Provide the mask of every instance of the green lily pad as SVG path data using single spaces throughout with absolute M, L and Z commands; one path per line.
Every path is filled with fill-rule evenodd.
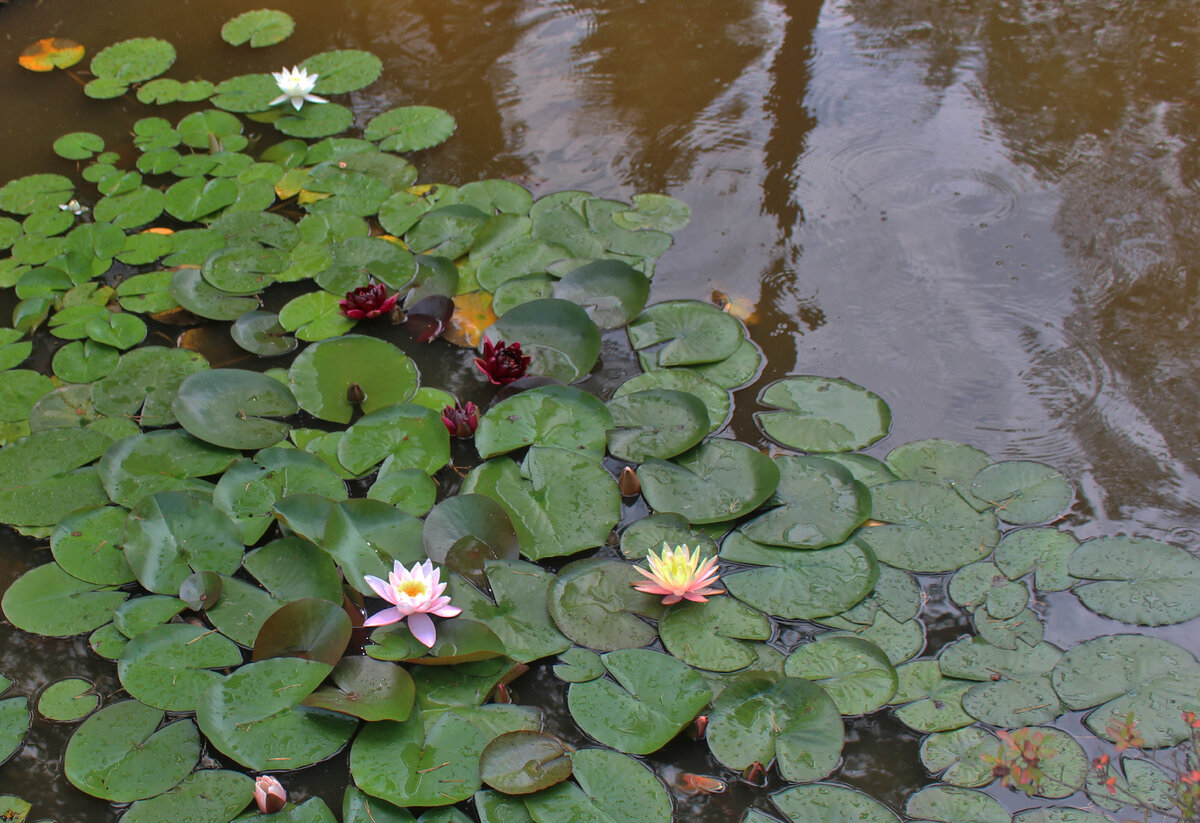
M 306 705 L 351 715 L 372 722 L 387 720 L 402 721 L 409 717 L 415 697 L 415 688 L 412 678 L 403 667 L 393 663 L 364 656 L 353 656 L 342 659 L 331 673 L 332 687 L 319 689 L 304 699 Z
M 992 513 L 978 513 L 953 491 L 946 487 L 913 481 L 896 481 L 871 488 L 872 518 L 885 524 L 867 529 L 864 536 L 881 561 L 898 568 L 919 572 L 939 572 L 953 570 L 987 556 L 1000 540 L 996 520 Z
M 1070 576 L 1087 582 L 1074 587 L 1074 592 L 1083 604 L 1098 614 L 1137 625 L 1152 626 L 1181 623 L 1200 615 L 1200 561 L 1188 551 L 1153 540 L 1121 537 L 1103 538 L 1083 542 L 1070 556 L 1068 569 Z
M 32 341 L 23 339 L 24 334 L 14 329 L 0 329 L 0 371 L 10 369 L 24 361 L 32 351 Z
M 605 669 L 601 656 L 595 652 L 578 646 L 574 646 L 559 655 L 559 662 L 552 667 L 556 678 L 568 683 L 585 682 L 603 676 Z
M 443 142 L 454 133 L 456 126 L 455 119 L 442 109 L 426 106 L 406 106 L 392 109 L 377 116 L 367 123 L 364 133 L 366 139 L 379 142 L 382 149 L 386 151 L 406 152 L 430 148 Z
M 72 428 L 41 430 L 0 449 L 0 522 L 28 526 L 50 526 L 75 509 L 104 504 L 103 490 L 98 484 L 96 471 L 92 467 L 79 468 L 95 459 L 111 442 L 110 438 L 99 431 Z
M 408 356 L 387 341 L 356 335 L 322 341 L 305 349 L 294 361 L 289 371 L 288 384 L 301 407 L 318 418 L 344 424 L 350 421 L 356 406 L 346 397 L 351 384 L 358 384 L 364 395 L 360 410 L 366 414 L 393 404 L 406 402 L 416 390 L 418 379 L 416 367 Z
M 242 13 L 225 22 L 221 29 L 221 38 L 231 45 L 238 46 L 248 43 L 252 47 L 257 48 L 273 45 L 287 39 L 294 30 L 295 22 L 291 16 L 281 11 L 266 9 L 261 9 Z
M 394 561 L 399 561 L 407 566 L 425 558 L 421 538 L 421 522 L 391 506 L 371 499 L 352 499 L 335 504 L 330 511 L 318 544 L 336 560 L 349 584 L 362 593 L 372 597 L 373 591 L 363 578 L 367 573 L 385 580 L 392 570 Z M 277 511 L 290 500 L 295 500 L 294 496 L 277 504 Z
M 810 619 L 838 614 L 856 604 L 870 593 L 878 575 L 877 564 L 869 553 L 856 542 L 852 541 L 834 547 L 797 553 L 795 562 L 783 568 L 767 567 L 726 575 L 722 579 L 731 595 L 766 613 L 790 619 Z
M 431 476 L 450 461 L 449 435 L 438 413 L 417 405 L 399 403 L 367 413 L 347 430 L 337 447 L 338 461 L 355 475 L 364 473 L 386 458 L 391 458 L 390 472 L 413 467 Z
M 279 323 L 285 330 L 295 332 L 297 338 L 307 341 L 321 341 L 343 335 L 355 326 L 355 322 L 341 314 L 338 296 L 324 291 L 303 294 L 291 300 L 279 312 Z
M 616 260 L 598 260 L 576 268 L 553 285 L 553 296 L 582 306 L 601 329 L 613 329 L 626 325 L 642 311 L 648 299 L 650 290 L 648 278 L 627 264 Z
M 235 320 L 243 314 L 258 307 L 258 300 L 253 297 L 239 297 L 220 290 L 209 284 L 204 278 L 199 268 L 180 268 L 173 274 L 169 290 L 171 297 L 187 310 L 201 317 L 214 320 Z
M 224 680 L 224 675 L 212 669 L 241 666 L 243 656 L 236 644 L 222 636 L 189 624 L 174 623 L 151 627 L 134 638 L 124 648 L 118 662 L 118 672 L 123 686 L 130 695 L 153 707 L 176 712 L 189 712 L 194 710 L 201 694 L 213 684 Z
M 1180 718 L 1183 711 L 1200 711 L 1195 683 L 1200 682 L 1200 665 L 1190 653 L 1166 640 L 1136 635 L 1103 636 L 1080 644 L 1063 655 L 1051 673 L 1054 688 L 1066 706 L 1072 709 L 1095 709 L 1085 717 L 1086 726 L 1104 739 L 1116 742 L 1109 726 L 1119 728 L 1127 714 L 1135 717 L 1137 730 L 1145 742 L 1142 748 L 1151 749 L 1175 745 L 1189 737 L 1189 726 Z
M 191 772 L 200 756 L 200 740 L 194 723 L 186 718 L 159 728 L 165 713 L 134 700 L 111 704 L 88 718 L 75 732 L 68 743 L 63 762 L 64 775 L 73 786 L 89 794 L 115 802 L 127 802 L 156 796 L 176 785 Z
M 887 704 L 894 695 L 898 682 L 895 670 L 887 656 L 878 646 L 864 639 L 846 636 L 830 636 L 801 646 L 786 659 L 784 673 L 791 677 L 800 677 L 817 683 L 830 695 L 842 715 L 867 715 Z
M 936 660 L 916 660 L 897 666 L 898 686 L 891 703 L 899 707 L 896 711 L 896 717 L 907 726 L 919 732 L 935 732 L 951 730 L 967 726 L 974 722 L 974 718 L 963 710 L 960 698 L 974 685 L 969 681 L 944 677 Z
M 319 94 L 340 94 L 355 91 L 369 85 L 377 79 L 382 71 L 382 63 L 379 58 L 369 52 L 351 49 L 324 51 L 301 62 L 301 67 L 307 70 L 310 75 L 314 73 L 321 75 L 314 90 Z
M 686 664 L 670 656 L 647 649 L 622 649 L 603 655 L 604 665 L 614 679 L 601 678 L 571 684 L 568 693 L 568 705 L 573 718 L 585 732 L 603 744 L 628 754 L 648 754 L 661 748 L 695 717 L 710 700 L 712 692 L 703 678 Z
M 172 619 L 184 609 L 186 604 L 177 597 L 162 595 L 153 595 L 133 598 L 124 602 L 113 612 L 113 621 L 117 628 L 130 639 L 135 638 L 151 628 L 164 624 Z
M 286 333 L 285 329 L 280 325 L 279 316 L 273 313 L 253 310 L 246 312 L 238 317 L 230 330 L 231 336 L 238 345 L 249 352 L 262 356 L 276 356 L 289 353 L 297 347 L 297 340 Z
M 666 823 L 672 819 L 670 798 L 661 782 L 647 766 L 635 759 L 607 749 L 581 749 L 572 754 L 573 776 L 576 782 L 564 781 L 534 794 L 525 796 L 525 804 L 531 820 L 540 823 L 578 819 L 608 823 Z
M 1113 823 L 1111 818 L 1101 813 L 1080 809 L 1056 806 L 1037 809 L 1030 809 L 1017 813 L 1013 818 L 1013 823 Z
M 734 672 L 751 664 L 757 657 L 753 644 L 746 641 L 766 641 L 772 636 L 772 626 L 767 616 L 730 597 L 715 597 L 704 603 L 688 603 L 669 610 L 659 622 L 659 632 L 665 647 L 674 656 L 691 666 L 710 671 Z
M 300 538 L 293 536 L 274 541 L 247 554 L 243 561 L 243 567 L 249 572 L 279 601 L 288 602 L 305 598 L 319 598 L 337 603 L 342 595 L 340 575 L 330 556 L 312 544 Z
M 645 558 L 650 551 L 658 551 L 665 542 L 670 546 L 686 545 L 701 550 L 701 557 L 710 557 L 717 554 L 717 546 L 713 538 L 701 529 L 693 530 L 686 519 L 676 514 L 653 514 L 632 523 L 621 532 L 621 554 L 628 559 L 635 560 Z
M 342 811 L 343 823 L 415 823 L 416 819 L 412 812 L 377 798 L 373 798 L 351 785 L 347 787 L 344 795 Z
M 1030 524 L 1048 521 L 1058 516 L 1074 500 L 1073 486 L 1058 471 L 1047 465 L 1032 461 L 1006 461 L 993 464 L 981 470 L 971 484 L 971 493 L 977 498 L 993 505 L 997 516 L 1005 522 L 1015 524 Z
M 1010 619 L 1021 613 L 1028 603 L 1029 593 L 1024 583 L 1011 581 L 990 562 L 981 561 L 959 568 L 951 578 L 948 591 L 953 601 L 972 613 L 981 608 L 993 619 Z
M 49 720 L 59 722 L 74 722 L 87 716 L 99 706 L 100 698 L 92 682 L 79 678 L 64 678 L 48 685 L 38 698 L 37 709 L 39 714 Z
M 451 578 L 450 589 L 452 603 L 463 610 L 462 617 L 484 623 L 491 628 L 503 643 L 506 655 L 519 662 L 526 663 L 560 653 L 569 647 L 571 641 L 556 627 L 546 605 L 550 587 L 556 577 L 536 566 L 514 559 L 490 559 L 483 562 L 491 597 L 457 578 Z
M 680 454 L 698 444 L 711 428 L 705 404 L 699 397 L 686 392 L 658 389 L 649 389 L 616 397 L 607 404 L 614 425 L 608 436 L 608 450 L 614 457 L 631 462 L 640 463 L 650 458 L 665 460 Z
M 600 332 L 596 325 L 582 308 L 565 300 L 548 298 L 525 303 L 510 310 L 486 331 L 487 338 L 494 343 L 498 340 L 519 341 L 522 345 L 522 352 L 531 357 L 529 373 L 549 377 L 569 383 L 579 380 L 590 372 L 598 359 L 600 348 Z
M 1007 532 L 995 548 L 994 563 L 1010 580 L 1016 580 L 1032 571 L 1034 575 L 1034 587 L 1040 591 L 1065 591 L 1077 582 L 1068 571 L 1069 558 L 1079 545 L 1079 541 L 1071 534 L 1047 528 L 1028 528 Z
M 993 780 L 992 765 L 983 758 L 994 755 L 1001 742 L 993 734 L 977 726 L 969 726 L 961 729 L 931 734 L 923 740 L 920 749 L 921 762 L 929 773 L 946 783 L 959 787 L 974 788 L 989 785 Z
M 773 794 L 771 799 L 776 808 L 796 823 L 899 823 L 900 818 L 888 808 L 861 791 L 850 787 L 832 783 L 813 783 L 805 785 L 794 786 Z
M 179 597 L 193 611 L 206 611 L 218 602 L 223 586 L 221 576 L 213 571 L 201 571 L 188 576 L 180 586 Z
M 927 439 L 904 444 L 892 450 L 887 457 L 887 465 L 901 479 L 946 485 L 957 492 L 975 508 L 981 510 L 988 507 L 987 502 L 978 500 L 971 492 L 971 483 L 980 470 L 991 464 L 994 460 L 985 452 L 972 446 L 953 441 L 940 439 Z
M 258 449 L 272 445 L 285 438 L 290 427 L 288 423 L 265 418 L 291 416 L 300 408 L 287 387 L 261 373 L 235 369 L 216 369 L 197 372 L 184 380 L 172 405 L 173 412 L 184 429 L 201 440 L 231 449 Z
M 1120 811 L 1131 799 L 1144 808 L 1167 813 L 1177 808 L 1173 802 L 1178 786 L 1160 765 L 1142 757 L 1125 755 L 1121 757 L 1118 768 L 1090 771 L 1085 782 L 1085 792 L 1095 805 L 1115 812 Z M 1109 776 L 1117 778 L 1110 788 L 1107 782 Z M 1104 823 L 1111 823 L 1108 817 Z
M 471 248 L 478 233 L 487 220 L 487 214 L 471 206 L 456 204 L 435 208 L 423 215 L 416 225 L 404 235 L 404 244 L 417 253 L 437 256 L 452 260 L 460 258 Z
M 215 629 L 242 647 L 249 648 L 253 646 L 260 628 L 266 620 L 280 605 L 279 601 L 260 588 L 237 578 L 225 576 L 221 578 L 221 598 L 204 614 Z
M 316 494 L 332 500 L 346 499 L 346 487 L 341 478 L 319 457 L 295 449 L 273 448 L 260 451 L 252 460 L 240 460 L 224 472 L 213 493 L 213 503 L 230 517 L 242 532 L 245 545 L 254 544 L 274 522 L 273 507 L 281 498 L 298 494 Z
M 156 38 L 147 37 L 125 40 L 103 49 L 92 58 L 90 69 L 93 76 L 108 79 L 125 85 L 143 82 L 163 73 L 172 66 L 176 58 L 176 51 L 169 42 Z
M 257 771 L 300 768 L 330 757 L 343 747 L 357 726 L 357 720 L 299 705 L 333 669 L 326 663 L 289 657 L 282 657 L 246 664 L 222 681 L 214 684 L 201 695 L 196 711 L 196 718 L 202 732 L 217 749 L 240 764 Z
M 566 636 L 580 645 L 601 651 L 609 651 L 645 646 L 656 637 L 655 629 L 639 617 L 660 618 L 665 608 L 658 599 L 633 589 L 632 584 L 644 579 L 631 564 L 597 557 L 574 562 L 564 567 L 550 588 L 547 606 L 555 623 Z
M 27 419 L 32 408 L 36 401 L 54 389 L 54 384 L 49 378 L 35 371 L 19 369 L 11 369 L 3 373 L 3 378 L 0 382 L 0 422 L 14 422 Z
M 1091 771 L 1087 756 L 1079 742 L 1068 733 L 1052 727 L 1035 726 L 1014 729 L 1014 734 L 1041 735 L 1043 739 L 1041 746 L 1043 754 L 1039 764 L 1045 776 L 1034 793 L 1038 796 L 1057 799 L 1068 797 L 1084 787 L 1085 781 Z
M 505 510 L 490 497 L 472 494 L 460 494 L 441 501 L 426 518 L 423 533 L 424 551 L 434 562 L 445 563 L 452 553 L 471 545 L 482 557 L 492 558 L 515 559 L 519 553 L 519 544 L 515 530 Z M 482 583 L 481 579 L 472 576 L 473 582 Z
M 870 495 L 866 487 L 854 479 L 849 471 L 829 461 L 814 457 L 781 456 L 774 459 L 780 470 L 780 482 L 768 504 L 780 504 L 740 527 L 741 531 L 756 542 L 802 549 L 815 549 L 843 542 L 865 520 L 871 509 Z
M 163 491 L 146 496 L 129 513 L 123 545 L 126 559 L 141 584 L 150 591 L 165 594 L 177 594 L 182 583 L 194 571 L 212 571 L 230 575 L 240 567 L 243 551 L 241 535 L 235 524 L 222 512 L 201 496 L 187 491 Z
M 530 448 L 521 466 L 505 457 L 489 460 L 472 470 L 464 481 L 461 492 L 490 496 L 504 508 L 517 532 L 523 555 L 531 560 L 566 555 L 605 544 L 620 515 L 620 494 L 610 474 L 601 464 L 586 456 L 554 448 L 534 446 Z
M 656 304 L 647 308 L 627 328 L 633 349 L 640 350 L 663 344 L 656 354 L 658 367 L 683 366 L 715 362 L 732 355 L 743 339 L 742 326 L 737 319 L 710 304 L 687 300 L 680 300 Z
M 28 699 L 22 696 L 0 700 L 0 764 L 6 761 L 21 748 L 30 725 L 31 717 L 28 708 Z M 3 805 L 3 798 L 0 796 L 0 810 Z
M 932 785 L 909 797 L 904 813 L 911 818 L 942 823 L 1011 823 L 1011 815 L 999 801 L 977 790 L 938 785 Z
M 137 416 L 143 426 L 165 426 L 176 422 L 171 406 L 182 382 L 189 375 L 208 368 L 207 361 L 198 353 L 182 349 L 172 349 L 150 346 L 125 353 L 112 373 L 96 382 L 93 389 L 93 402 L 98 413 L 108 416 Z
M 49 636 L 67 636 L 88 632 L 106 623 L 111 619 L 113 610 L 128 597 L 124 592 L 108 590 L 72 577 L 53 562 L 32 569 L 15 580 L 4 593 L 0 606 L 7 620 L 22 631 Z
M 226 770 L 204 769 L 191 774 L 176 786 L 158 797 L 137 801 L 122 816 L 123 823 L 154 823 L 168 819 L 178 823 L 213 823 L 232 820 L 253 798 L 254 782 L 246 775 Z
M 514 395 L 499 402 L 480 418 L 475 437 L 476 449 L 484 459 L 531 445 L 550 446 L 598 458 L 604 456 L 606 432 L 613 427 L 613 419 L 605 405 L 588 393 L 570 386 L 550 385 L 534 388 Z
M 97 465 L 97 474 L 111 500 L 120 505 L 132 507 L 146 496 L 162 491 L 187 491 L 208 492 L 212 485 L 198 478 L 218 474 L 231 465 L 238 457 L 238 452 L 217 447 L 203 442 L 178 429 L 166 429 L 126 438 L 115 443 L 107 450 Z
M 0 210 L 19 215 L 28 215 L 40 211 L 54 208 L 69 201 L 75 193 L 75 185 L 69 178 L 55 174 L 34 174 L 24 176 L 10 181 L 0 188 Z
M 999 620 L 991 618 L 984 612 L 977 612 L 973 617 L 973 623 L 978 634 L 982 639 L 993 645 L 1008 649 L 1016 649 L 1018 642 L 1033 647 L 1044 640 L 1045 626 L 1036 613 L 1027 608 L 1011 618 Z
M 655 369 L 630 378 L 614 392 L 613 399 L 621 398 L 633 393 L 649 390 L 659 390 L 676 391 L 694 395 L 702 401 L 707 411 L 709 432 L 716 431 L 724 426 L 730 415 L 732 407 L 731 395 L 729 391 L 703 377 L 697 370 L 681 368 Z
M 898 621 L 885 611 L 880 610 L 875 613 L 870 624 L 864 625 L 849 623 L 842 624 L 840 616 L 824 618 L 819 621 L 871 642 L 883 650 L 893 665 L 898 665 L 914 657 L 922 651 L 926 642 L 926 633 L 925 624 L 919 620 L 913 619 Z
M 740 771 L 755 762 L 768 764 L 774 760 L 783 778 L 797 783 L 822 779 L 835 768 L 841 756 L 844 730 L 842 720 L 834 701 L 816 684 L 799 678 L 785 677 L 778 680 L 748 678 L 735 682 L 723 691 L 710 710 L 706 738 L 713 756 L 728 768 Z
M 695 525 L 731 520 L 754 510 L 774 492 L 779 483 L 779 469 L 771 459 L 750 447 L 736 441 L 721 439 L 710 439 L 669 462 L 655 459 L 647 460 L 637 470 L 644 497 L 652 509 L 659 512 L 672 512 L 682 515 Z
M 767 436 L 788 447 L 811 452 L 842 452 L 860 449 L 884 437 L 890 428 L 891 414 L 885 402 L 872 392 L 846 380 L 813 376 L 787 377 L 764 388 L 758 399 L 760 403 L 781 410 L 755 413 L 756 420 Z
M 544 732 L 523 730 L 503 734 L 491 741 L 483 750 L 480 760 L 481 779 L 485 784 L 509 795 L 520 795 L 538 791 L 567 779 L 572 771 L 571 750 L 560 740 Z
M 333 667 L 341 659 L 351 638 L 352 628 L 349 616 L 343 609 L 340 601 L 334 602 L 320 598 L 302 598 L 282 605 L 260 627 L 253 649 L 254 662 L 276 657 L 293 657 L 324 662 Z

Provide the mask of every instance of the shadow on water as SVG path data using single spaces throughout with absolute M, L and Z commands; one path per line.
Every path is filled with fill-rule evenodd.
M 259 5 L 233 0 L 133 0 L 80 4 L 12 0 L 0 6 L 0 104 L 15 115 L 0 120 L 0 181 L 35 171 L 75 172 L 47 149 L 57 135 L 85 128 L 99 132 L 128 160 L 130 125 L 144 107 L 87 100 L 69 73 L 33 78 L 16 66 L 16 53 L 39 37 L 64 36 L 98 48 L 132 36 L 162 35 L 181 46 L 175 77 L 216 79 L 298 61 L 327 48 L 368 48 L 385 62 L 381 81 L 350 98 L 360 122 L 399 103 L 429 103 L 452 111 L 460 125 L 453 140 L 416 158 L 424 180 L 458 183 L 490 177 L 515 179 L 539 194 L 576 187 L 621 199 L 642 191 L 667 191 L 691 204 L 694 219 L 659 265 L 654 297 L 729 300 L 769 357 L 761 383 L 739 392 L 732 430 L 741 440 L 765 444 L 751 417 L 758 386 L 789 373 L 843 375 L 880 393 L 894 410 L 894 432 L 874 453 L 917 438 L 939 436 L 977 444 L 996 458 L 1045 459 L 1080 485 L 1070 523 L 1081 538 L 1127 532 L 1194 547 L 1200 503 L 1200 365 L 1196 360 L 1200 279 L 1200 13 L 1190 0 L 1073 3 L 975 0 L 701 0 L 679 9 L 633 0 L 281 0 L 272 4 L 298 19 L 294 37 L 263 53 L 228 48 L 214 36 L 220 21 Z M 883 714 L 851 721 L 841 777 L 895 804 L 929 779 L 916 763 L 916 740 Z M 17 786 L 60 822 L 115 820 L 118 812 L 63 786 L 57 764 L 70 728 L 36 721 L 25 750 L 0 769 L 0 785 Z M 63 675 L 87 676 L 109 698 L 120 688 L 110 665 L 87 655 L 85 640 L 32 640 L 0 625 L 0 667 L 29 695 Z M 1092 616 L 1064 593 L 1040 605 L 1060 646 L 1123 628 Z M 692 820 L 735 820 L 749 804 L 765 805 L 765 791 L 733 782 L 727 795 L 678 797 L 680 813 Z M 561 684 L 541 666 L 514 685 L 522 700 L 551 708 L 569 738 Z M 654 763 L 664 777 L 679 768 L 730 779 L 701 749 L 680 738 Z M 291 788 L 325 795 L 336 808 L 347 776 L 344 759 L 299 772 Z M 0 537 L 0 589 L 43 559 L 38 549 L 6 530 Z M 964 626 L 962 612 L 941 601 L 928 604 L 930 655 Z M 1160 634 L 1197 651 L 1196 639 L 1179 627 Z M 617 366 L 616 341 L 605 340 L 606 365 Z M 604 374 L 602 392 L 615 388 L 617 375 Z

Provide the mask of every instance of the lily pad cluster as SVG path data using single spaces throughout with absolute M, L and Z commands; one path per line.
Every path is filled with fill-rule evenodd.
M 272 107 L 278 91 L 268 72 L 213 81 L 164 79 L 176 56 L 171 44 L 145 37 L 104 48 L 92 60 L 88 96 L 199 104 L 174 122 L 152 114 L 134 123 L 135 157 L 123 158 L 89 131 L 63 135 L 53 150 L 81 163 L 81 180 L 35 173 L 0 186 L 0 286 L 16 293 L 12 326 L 0 334 L 0 523 L 47 544 L 50 557 L 9 586 L 0 604 L 7 621 L 31 635 L 87 636 L 93 652 L 114 662 L 124 692 L 102 696 L 77 677 L 28 695 L 13 671 L 0 689 L 0 762 L 21 750 L 33 716 L 75 726 L 64 756 L 64 776 L 78 790 L 128 807 L 121 820 L 256 820 L 253 773 L 287 773 L 349 751 L 344 821 L 670 821 L 675 802 L 652 757 L 699 719 L 718 785 L 759 769 L 791 785 L 759 799 L 743 820 L 898 820 L 895 809 L 837 781 L 848 719 L 886 710 L 923 738 L 921 760 L 936 783 L 910 796 L 904 814 L 922 820 L 1013 820 L 1000 802 L 976 790 L 991 783 L 996 730 L 1039 728 L 1072 711 L 1100 738 L 1132 713 L 1148 748 L 1172 747 L 1188 737 L 1182 711 L 1200 711 L 1200 661 L 1169 641 L 1121 632 L 1062 650 L 1046 642 L 1037 597 L 1068 590 L 1096 614 L 1141 627 L 1181 623 L 1200 616 L 1200 560 L 1169 544 L 1118 536 L 1082 542 L 1052 524 L 1074 500 L 1073 486 L 1053 468 L 1033 461 L 996 461 L 973 447 L 936 439 L 901 445 L 881 460 L 859 452 L 887 435 L 891 414 L 882 398 L 846 380 L 799 374 L 762 387 L 756 421 L 782 449 L 771 455 L 723 435 L 738 390 L 756 383 L 764 360 L 741 321 L 716 306 L 687 299 L 647 305 L 656 262 L 688 220 L 687 206 L 666 195 L 636 195 L 631 204 L 572 190 L 540 197 L 503 179 L 455 185 L 420 182 L 412 154 L 444 142 L 457 127 L 450 113 L 424 104 L 393 107 L 355 130 L 353 109 L 334 100 Z M 378 600 L 366 578 L 429 559 L 440 565 L 459 616 L 443 621 L 429 650 L 401 624 L 363 629 Z M 671 607 L 635 588 L 637 564 L 666 542 L 717 557 L 727 594 Z M 375 81 L 383 64 L 365 51 L 321 52 L 300 64 L 326 98 L 342 97 Z M 1047 797 L 1096 796 L 1079 742 L 1050 726 Z M 975 632 L 939 649 L 926 648 L 925 591 L 939 578 Z M 499 389 L 453 347 L 496 346 L 519 340 L 530 374 Z M 550 669 L 564 689 L 569 720 L 512 701 L 509 684 L 532 666 Z M 267 47 L 292 32 L 288 15 L 263 9 L 238 16 L 220 30 L 228 44 Z M 590 379 L 607 348 L 627 346 L 642 369 L 609 391 Z M 469 397 L 481 407 L 472 446 L 453 444 L 442 411 Z M 367 287 L 386 296 L 386 310 L 347 316 L 347 294 Z M 321 798 L 274 812 L 296 822 L 335 819 Z M 440 347 L 461 369 L 421 374 L 426 347 Z M 253 356 L 234 369 L 207 356 L 226 340 Z M 48 371 L 25 366 L 34 351 L 53 352 Z M 20 816 L 30 804 L 0 796 Z

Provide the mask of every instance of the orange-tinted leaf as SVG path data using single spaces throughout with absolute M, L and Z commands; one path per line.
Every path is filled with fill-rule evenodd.
M 453 296 L 454 310 L 443 338 L 456 345 L 473 348 L 479 344 L 484 330 L 496 322 L 497 317 L 492 308 L 492 295 L 484 291 L 477 291 Z
M 83 58 L 85 51 L 83 46 L 72 40 L 60 38 L 43 38 L 26 48 L 19 57 L 18 61 L 22 67 L 35 72 L 47 72 L 57 68 L 67 68 L 77 63 Z
M 172 235 L 175 230 L 164 227 L 150 227 L 139 233 L 149 233 L 163 235 Z

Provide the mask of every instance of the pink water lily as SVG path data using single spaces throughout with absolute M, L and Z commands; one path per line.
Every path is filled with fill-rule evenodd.
M 280 811 L 287 803 L 287 792 L 277 779 L 268 775 L 261 775 L 255 779 L 255 786 L 253 794 L 258 809 L 266 815 Z
M 701 563 L 699 547 L 690 553 L 686 544 L 673 549 L 665 541 L 659 556 L 650 551 L 647 558 L 651 568 L 650 572 L 635 565 L 637 571 L 648 578 L 650 582 L 642 582 L 634 585 L 635 589 L 652 595 L 663 595 L 663 604 L 668 605 L 676 603 L 684 599 L 695 602 L 705 603 L 708 595 L 723 594 L 725 590 L 710 588 L 719 578 L 719 573 L 715 568 L 717 560 L 714 556 Z
M 442 595 L 447 584 L 440 582 L 440 570 L 436 569 L 430 561 L 415 563 L 409 571 L 397 560 L 387 581 L 370 575 L 363 577 L 377 595 L 394 605 L 371 616 L 365 621 L 364 626 L 369 627 L 387 625 L 407 619 L 407 626 L 415 638 L 427 647 L 432 647 L 436 639 L 436 628 L 429 615 L 433 614 L 441 617 L 454 617 L 461 613 L 461 609 L 450 605 L 450 597 Z

